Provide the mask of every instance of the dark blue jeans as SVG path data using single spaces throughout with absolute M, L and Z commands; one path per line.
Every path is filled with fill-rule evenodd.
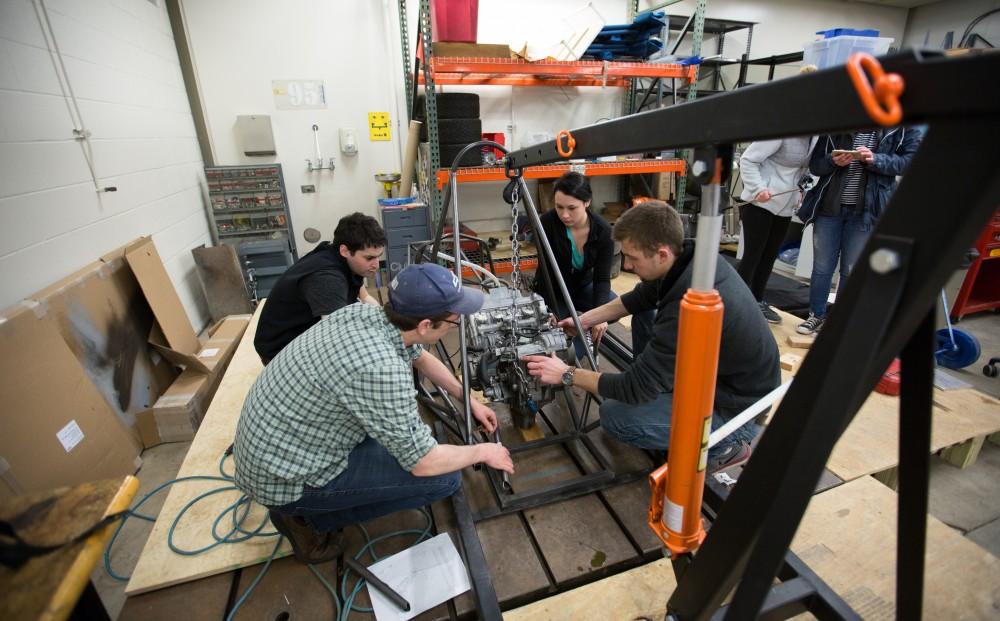
M 862 216 L 850 212 L 835 216 L 817 216 L 813 226 L 813 264 L 810 282 L 809 300 L 811 313 L 819 317 L 825 316 L 833 275 L 839 259 L 841 286 L 845 283 L 871 233 L 871 227 L 865 225 Z
M 605 398 L 600 407 L 600 420 L 602 428 L 612 437 L 621 442 L 644 449 L 666 451 L 669 446 L 673 393 L 662 393 L 650 402 L 635 405 Z M 751 421 L 722 440 L 708 452 L 713 456 L 743 441 L 750 443 L 763 429 L 753 421 Z M 711 429 L 715 430 L 732 418 L 736 414 L 724 415 L 717 412 L 712 417 Z
M 303 517 L 316 531 L 329 532 L 402 510 L 421 507 L 454 494 L 461 484 L 461 472 L 456 472 L 435 476 L 423 477 L 415 476 L 401 468 L 395 458 L 380 444 L 369 436 L 350 453 L 347 469 L 324 486 L 317 488 L 306 486 L 300 499 L 286 505 L 272 508 L 282 513 Z

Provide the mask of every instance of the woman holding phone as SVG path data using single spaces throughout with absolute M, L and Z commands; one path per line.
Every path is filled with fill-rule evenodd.
M 818 333 L 825 321 L 832 278 L 839 260 L 841 285 L 845 282 L 858 258 L 876 222 L 885 208 L 896 185 L 897 176 L 902 175 L 919 146 L 923 131 L 913 127 L 897 127 L 845 134 L 820 136 L 810 158 L 810 172 L 820 177 L 819 182 L 808 192 L 797 215 L 806 224 L 813 223 L 813 264 L 809 291 L 810 310 L 808 318 L 796 328 L 798 333 L 808 335 Z

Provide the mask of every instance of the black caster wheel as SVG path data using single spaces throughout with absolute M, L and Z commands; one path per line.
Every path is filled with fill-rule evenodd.
M 996 378 L 1000 373 L 1000 369 L 994 364 L 988 364 L 983 367 L 982 371 L 985 376 L 992 378 Z

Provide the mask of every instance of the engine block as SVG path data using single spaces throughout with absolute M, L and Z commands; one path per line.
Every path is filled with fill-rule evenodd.
M 530 427 L 534 422 L 534 412 L 554 397 L 554 387 L 544 385 L 529 374 L 521 356 L 534 355 L 564 354 L 568 345 L 567 336 L 551 317 L 542 297 L 535 293 L 523 294 L 506 286 L 488 290 L 482 309 L 466 319 L 467 348 L 472 387 L 481 391 L 491 402 L 505 402 L 510 408 L 516 423 L 522 427 Z

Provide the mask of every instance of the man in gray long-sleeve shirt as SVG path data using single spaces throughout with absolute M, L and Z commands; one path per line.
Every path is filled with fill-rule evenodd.
M 580 316 L 584 328 L 646 310 L 657 309 L 652 340 L 626 371 L 616 374 L 574 369 L 555 357 L 527 356 L 529 371 L 545 383 L 579 387 L 605 398 L 599 411 L 603 430 L 622 442 L 657 451 L 667 450 L 669 442 L 680 303 L 691 282 L 695 243 L 683 240 L 683 226 L 676 210 L 656 200 L 627 210 L 614 227 L 613 238 L 621 243 L 625 266 L 644 281 L 631 292 Z M 719 261 L 714 282 L 725 306 L 714 403 L 713 430 L 777 387 L 780 381 L 779 355 L 775 341 L 750 290 L 729 263 Z M 750 443 L 760 428 L 752 421 L 721 441 L 709 453 L 709 472 L 728 468 L 749 459 Z M 568 318 L 559 324 L 573 335 L 576 328 Z

